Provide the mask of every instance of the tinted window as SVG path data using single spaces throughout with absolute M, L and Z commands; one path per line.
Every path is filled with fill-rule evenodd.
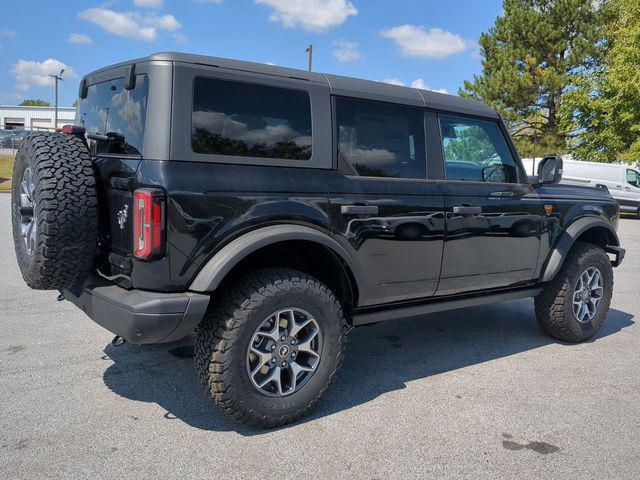
M 640 175 L 637 171 L 631 170 L 627 170 L 627 182 L 631 185 L 635 186 L 636 187 L 640 187 Z
M 135 87 L 131 90 L 125 90 L 125 78 L 120 78 L 88 86 L 87 97 L 78 101 L 78 120 L 85 128 L 88 133 L 106 134 L 112 132 L 119 134 L 116 141 L 101 141 L 89 140 L 90 151 L 94 154 L 127 154 L 138 155 L 142 153 L 144 136 L 149 85 L 149 77 L 145 75 L 137 75 Z
M 192 117 L 192 148 L 195 153 L 236 156 L 304 160 L 310 159 L 312 138 L 310 100 L 307 92 L 262 85 L 227 81 L 209 78 L 195 78 L 194 101 Z
M 426 163 L 423 118 L 423 114 L 419 110 L 366 101 L 347 99 L 336 99 L 337 109 L 338 139 L 340 152 L 351 164 L 359 174 L 364 176 L 410 178 L 426 178 Z
M 517 183 L 517 167 L 503 134 L 496 122 L 448 115 L 439 115 L 446 170 L 446 179 L 451 180 L 458 180 Z

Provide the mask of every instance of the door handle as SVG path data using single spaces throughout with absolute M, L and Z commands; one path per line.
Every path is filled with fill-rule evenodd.
M 342 205 L 341 208 L 341 213 L 344 215 L 377 215 L 379 211 L 378 206 L 374 205 Z
M 631 191 L 631 188 L 629 187 L 625 187 L 625 191 Z
M 483 209 L 479 206 L 468 206 L 462 205 L 464 206 L 454 206 L 453 209 L 453 214 L 472 215 L 476 215 L 481 213 Z

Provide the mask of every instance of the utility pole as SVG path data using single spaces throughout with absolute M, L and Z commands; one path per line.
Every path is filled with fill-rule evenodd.
M 55 98 L 54 107 L 54 132 L 57 131 L 58 121 L 58 82 L 63 80 L 62 76 L 65 70 L 66 69 L 62 69 L 58 75 L 50 74 L 48 75 L 54 79 Z
M 304 51 L 308 53 L 308 71 L 311 72 L 312 70 L 312 66 L 313 50 L 313 46 L 311 43 L 308 48 Z

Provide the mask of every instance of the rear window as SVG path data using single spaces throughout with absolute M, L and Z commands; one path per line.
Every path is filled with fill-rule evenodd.
M 206 154 L 279 159 L 310 160 L 312 152 L 312 133 L 310 99 L 308 93 L 304 91 L 248 83 L 228 81 L 203 77 L 195 78 L 192 118 L 191 146 L 195 153 Z
M 118 140 L 106 141 L 87 140 L 92 154 L 108 154 L 141 155 L 143 146 L 149 85 L 149 75 L 136 75 L 135 89 L 125 90 L 125 78 L 119 78 L 89 86 L 87 92 L 87 97 L 78 101 L 78 122 L 85 127 L 87 133 L 91 133 L 105 135 L 112 132 L 121 135 Z

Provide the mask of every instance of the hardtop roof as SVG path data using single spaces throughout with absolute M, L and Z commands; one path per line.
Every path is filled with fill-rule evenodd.
M 409 87 L 398 86 L 385 83 L 342 76 L 308 71 L 252 62 L 201 55 L 173 52 L 160 52 L 145 57 L 121 62 L 92 72 L 88 76 L 114 68 L 146 62 L 161 61 L 167 61 L 188 64 L 209 66 L 268 75 L 292 78 L 320 83 L 328 85 L 332 94 L 408 105 L 471 115 L 493 118 L 498 118 L 498 114 L 492 109 L 481 102 L 472 99 Z

